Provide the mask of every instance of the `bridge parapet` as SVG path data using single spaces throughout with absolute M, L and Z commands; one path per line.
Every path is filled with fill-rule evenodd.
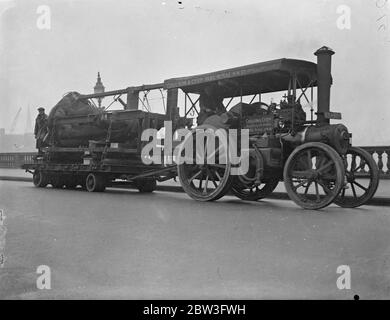
M 33 152 L 26 153 L 20 152 L 17 152 L 13 153 L 0 153 L 0 168 L 19 168 L 24 164 L 34 163 L 33 157 L 37 155 L 37 153 Z
M 378 166 L 380 173 L 380 177 L 383 179 L 390 179 L 390 164 L 389 160 L 390 150 L 390 146 L 363 146 L 365 147 L 361 147 L 371 154 Z M 366 168 L 360 170 L 361 175 L 362 174 L 366 174 Z

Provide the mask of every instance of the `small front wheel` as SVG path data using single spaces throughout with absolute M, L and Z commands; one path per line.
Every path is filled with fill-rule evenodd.
M 323 143 L 315 142 L 311 142 L 302 145 L 296 148 L 287 159 L 284 170 L 284 183 L 289 197 L 297 204 L 305 209 L 320 209 L 325 207 L 332 203 L 339 193 L 344 184 L 344 180 L 345 172 L 343 162 L 339 154 L 331 147 Z

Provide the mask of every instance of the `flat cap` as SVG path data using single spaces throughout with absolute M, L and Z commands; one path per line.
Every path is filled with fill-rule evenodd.
M 45 108 L 41 107 L 40 107 L 37 109 L 38 111 L 43 110 L 44 112 Z

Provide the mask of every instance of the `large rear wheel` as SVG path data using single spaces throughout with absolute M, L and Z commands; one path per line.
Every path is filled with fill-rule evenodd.
M 39 187 L 46 187 L 48 184 L 48 178 L 46 173 L 44 173 L 40 170 L 35 170 L 33 174 L 33 182 L 34 186 Z
M 217 139 L 211 134 L 197 139 L 196 134 L 202 135 L 201 131 L 208 132 L 216 132 L 216 128 L 209 125 L 202 125 L 192 132 L 183 143 L 180 153 L 181 161 L 178 165 L 178 174 L 182 187 L 187 194 L 194 199 L 200 201 L 211 201 L 216 200 L 224 196 L 231 187 L 232 179 L 230 172 L 231 166 L 228 157 L 228 149 L 227 140 Z M 192 156 L 187 160 L 184 147 L 191 143 L 193 147 Z
M 346 183 L 337 197 L 335 198 L 334 203 L 342 207 L 351 208 L 357 207 L 363 205 L 373 197 L 377 189 L 379 182 L 379 170 L 376 163 L 370 154 L 366 151 L 357 147 L 350 147 L 347 153 L 344 157 L 346 179 Z
M 296 148 L 287 159 L 284 170 L 284 183 L 289 197 L 297 204 L 305 209 L 320 209 L 325 207 L 332 203 L 339 193 L 344 184 L 344 178 L 345 172 L 343 162 L 338 153 L 331 147 L 323 143 L 315 142 L 304 144 Z

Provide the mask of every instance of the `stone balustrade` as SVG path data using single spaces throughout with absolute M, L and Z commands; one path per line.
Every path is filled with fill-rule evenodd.
M 380 177 L 386 179 L 390 179 L 390 164 L 389 160 L 390 150 L 390 146 L 364 146 L 360 148 L 364 149 L 372 155 L 374 159 L 378 166 L 380 173 Z M 366 169 L 364 169 L 359 172 L 363 174 L 366 173 Z
M 35 152 L 24 153 L 20 152 L 17 152 L 13 153 L 0 153 L 0 168 L 20 168 L 22 164 L 29 163 L 33 163 L 33 157 L 37 155 L 36 154 Z

